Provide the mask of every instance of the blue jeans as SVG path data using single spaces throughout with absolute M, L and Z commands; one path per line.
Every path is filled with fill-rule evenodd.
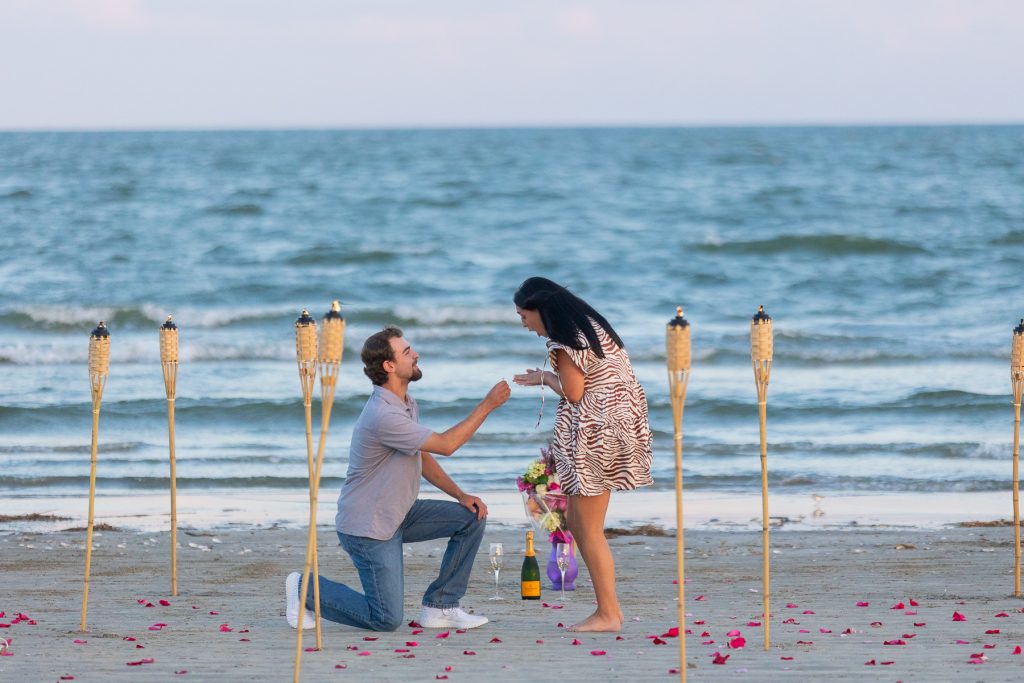
M 319 576 L 321 617 L 330 621 L 376 631 L 394 631 L 403 624 L 404 580 L 403 544 L 448 537 L 449 541 L 436 579 L 431 583 L 423 597 L 422 605 L 437 608 L 457 607 L 466 590 L 473 562 L 483 536 L 486 520 L 478 520 L 474 512 L 455 502 L 417 499 L 394 535 L 389 539 L 381 540 L 338 533 L 341 545 L 349 554 L 359 574 L 363 590 L 362 594 L 345 585 Z M 308 609 L 315 609 L 313 590 L 308 591 L 306 605 Z

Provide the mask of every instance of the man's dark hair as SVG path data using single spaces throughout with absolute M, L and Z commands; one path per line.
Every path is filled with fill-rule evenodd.
M 401 338 L 403 334 L 402 330 L 396 326 L 387 325 L 380 331 L 367 338 L 361 350 L 361 359 L 364 365 L 363 371 L 373 384 L 379 386 L 384 384 L 387 380 L 388 375 L 382 366 L 383 362 L 396 360 L 390 342 L 391 338 Z
M 538 312 L 548 337 L 564 346 L 577 349 L 584 349 L 589 346 L 598 357 L 606 357 L 590 319 L 603 329 L 621 349 L 624 345 L 621 339 L 606 319 L 588 304 L 564 287 L 548 279 L 541 277 L 531 277 L 524 281 L 513 297 L 515 304 L 524 309 Z M 580 340 L 581 335 L 586 342 Z

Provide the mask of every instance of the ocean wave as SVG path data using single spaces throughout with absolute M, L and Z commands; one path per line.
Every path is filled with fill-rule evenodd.
M 285 259 L 285 263 L 291 265 L 333 265 L 356 264 L 364 265 L 389 263 L 398 259 L 400 255 L 396 252 L 376 249 L 365 250 L 351 249 L 336 246 L 328 247 L 322 247 L 318 246 L 300 251 Z
M 261 205 L 252 203 L 242 203 L 238 204 L 223 204 L 211 206 L 205 209 L 205 213 L 228 216 L 237 216 L 241 217 L 262 215 L 265 212 Z
M 768 239 L 726 242 L 719 239 L 707 240 L 696 248 L 708 252 L 759 255 L 769 254 L 773 255 L 789 252 L 802 252 L 834 256 L 855 255 L 904 255 L 916 253 L 927 253 L 926 249 L 918 245 L 890 239 L 844 234 L 833 234 L 829 235 L 782 235 Z
M 34 195 L 31 189 L 18 189 L 17 190 L 13 190 L 4 194 L 0 194 L 0 200 L 22 200 L 29 199 Z
M 22 305 L 0 310 L 0 325 L 28 329 L 60 331 L 82 330 L 89 332 L 101 319 L 113 333 L 118 328 L 140 329 L 151 328 L 155 330 L 165 321 L 168 314 L 173 314 L 178 327 L 217 328 L 242 323 L 248 323 L 295 318 L 301 313 L 301 306 L 222 307 L 167 306 L 149 303 L 135 305 L 113 306 L 71 306 L 48 304 Z

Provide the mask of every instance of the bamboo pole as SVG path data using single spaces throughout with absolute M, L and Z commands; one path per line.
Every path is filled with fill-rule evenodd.
M 1021 598 L 1021 540 L 1019 494 L 1019 452 L 1021 401 L 1024 390 L 1024 318 L 1013 331 L 1011 358 L 1011 379 L 1014 396 L 1014 432 L 1012 469 L 1013 485 L 1015 573 L 1014 596 Z
M 311 484 L 310 519 L 306 566 L 303 578 L 310 572 L 310 557 L 312 561 L 312 576 L 308 579 L 313 582 L 317 641 L 317 650 L 322 649 L 318 569 L 318 555 L 316 531 L 316 516 L 325 445 L 336 389 L 342 359 L 345 322 L 340 313 L 340 304 L 338 300 L 334 300 L 331 308 L 323 318 L 318 348 L 318 363 L 320 374 L 321 404 L 322 420 L 313 480 Z
M 760 430 L 760 448 L 762 499 L 763 572 L 764 650 L 768 650 L 770 646 L 770 559 L 767 458 L 766 423 L 766 400 L 773 355 L 773 343 L 772 320 L 764 311 L 761 305 L 751 321 L 751 354 L 758 399 Z
M 89 593 L 94 516 L 99 416 L 105 382 L 109 373 L 110 334 L 102 320 L 90 334 L 88 363 L 92 401 L 92 427 L 89 498 L 83 596 L 81 614 L 80 631 L 86 631 L 88 598 Z
M 682 457 L 682 420 L 691 364 L 691 329 L 689 323 L 683 316 L 682 308 L 677 306 L 675 318 L 669 321 L 666 327 L 666 351 L 669 389 L 672 403 L 675 452 L 675 474 L 677 541 L 677 567 L 678 589 L 680 680 L 685 682 L 687 666 L 686 653 L 686 619 L 685 596 L 683 498 Z
M 168 315 L 167 319 L 159 330 L 161 363 L 166 392 L 168 417 L 170 494 L 170 551 L 171 573 L 171 596 L 177 596 L 176 532 L 177 528 L 176 501 L 176 463 L 175 440 L 175 409 L 176 383 L 178 368 L 178 329 L 172 320 L 172 316 Z
M 308 469 L 310 485 L 310 501 L 313 505 L 313 486 L 315 478 L 315 469 L 313 457 L 312 418 L 311 410 L 313 386 L 316 378 L 317 352 L 317 337 L 316 322 L 309 314 L 305 308 L 295 324 L 296 346 L 298 369 L 304 400 Z M 301 665 L 304 612 L 308 590 L 310 565 L 315 563 L 315 548 L 311 549 L 307 539 L 306 563 L 301 582 L 300 603 L 297 626 L 296 651 L 294 673 L 294 682 L 298 683 Z M 319 631 L 319 620 L 316 625 Z

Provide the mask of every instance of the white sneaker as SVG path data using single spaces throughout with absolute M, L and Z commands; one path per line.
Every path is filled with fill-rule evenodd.
M 300 603 L 300 592 L 301 575 L 298 571 L 287 575 L 285 588 L 286 590 L 286 618 L 290 627 L 298 629 L 298 618 Z M 313 612 L 303 607 L 303 629 L 315 628 L 315 616 Z
M 424 606 L 419 622 L 423 627 L 432 628 L 448 628 L 469 629 L 481 626 L 489 621 L 486 617 L 468 614 L 457 606 L 450 608 L 443 609 Z

